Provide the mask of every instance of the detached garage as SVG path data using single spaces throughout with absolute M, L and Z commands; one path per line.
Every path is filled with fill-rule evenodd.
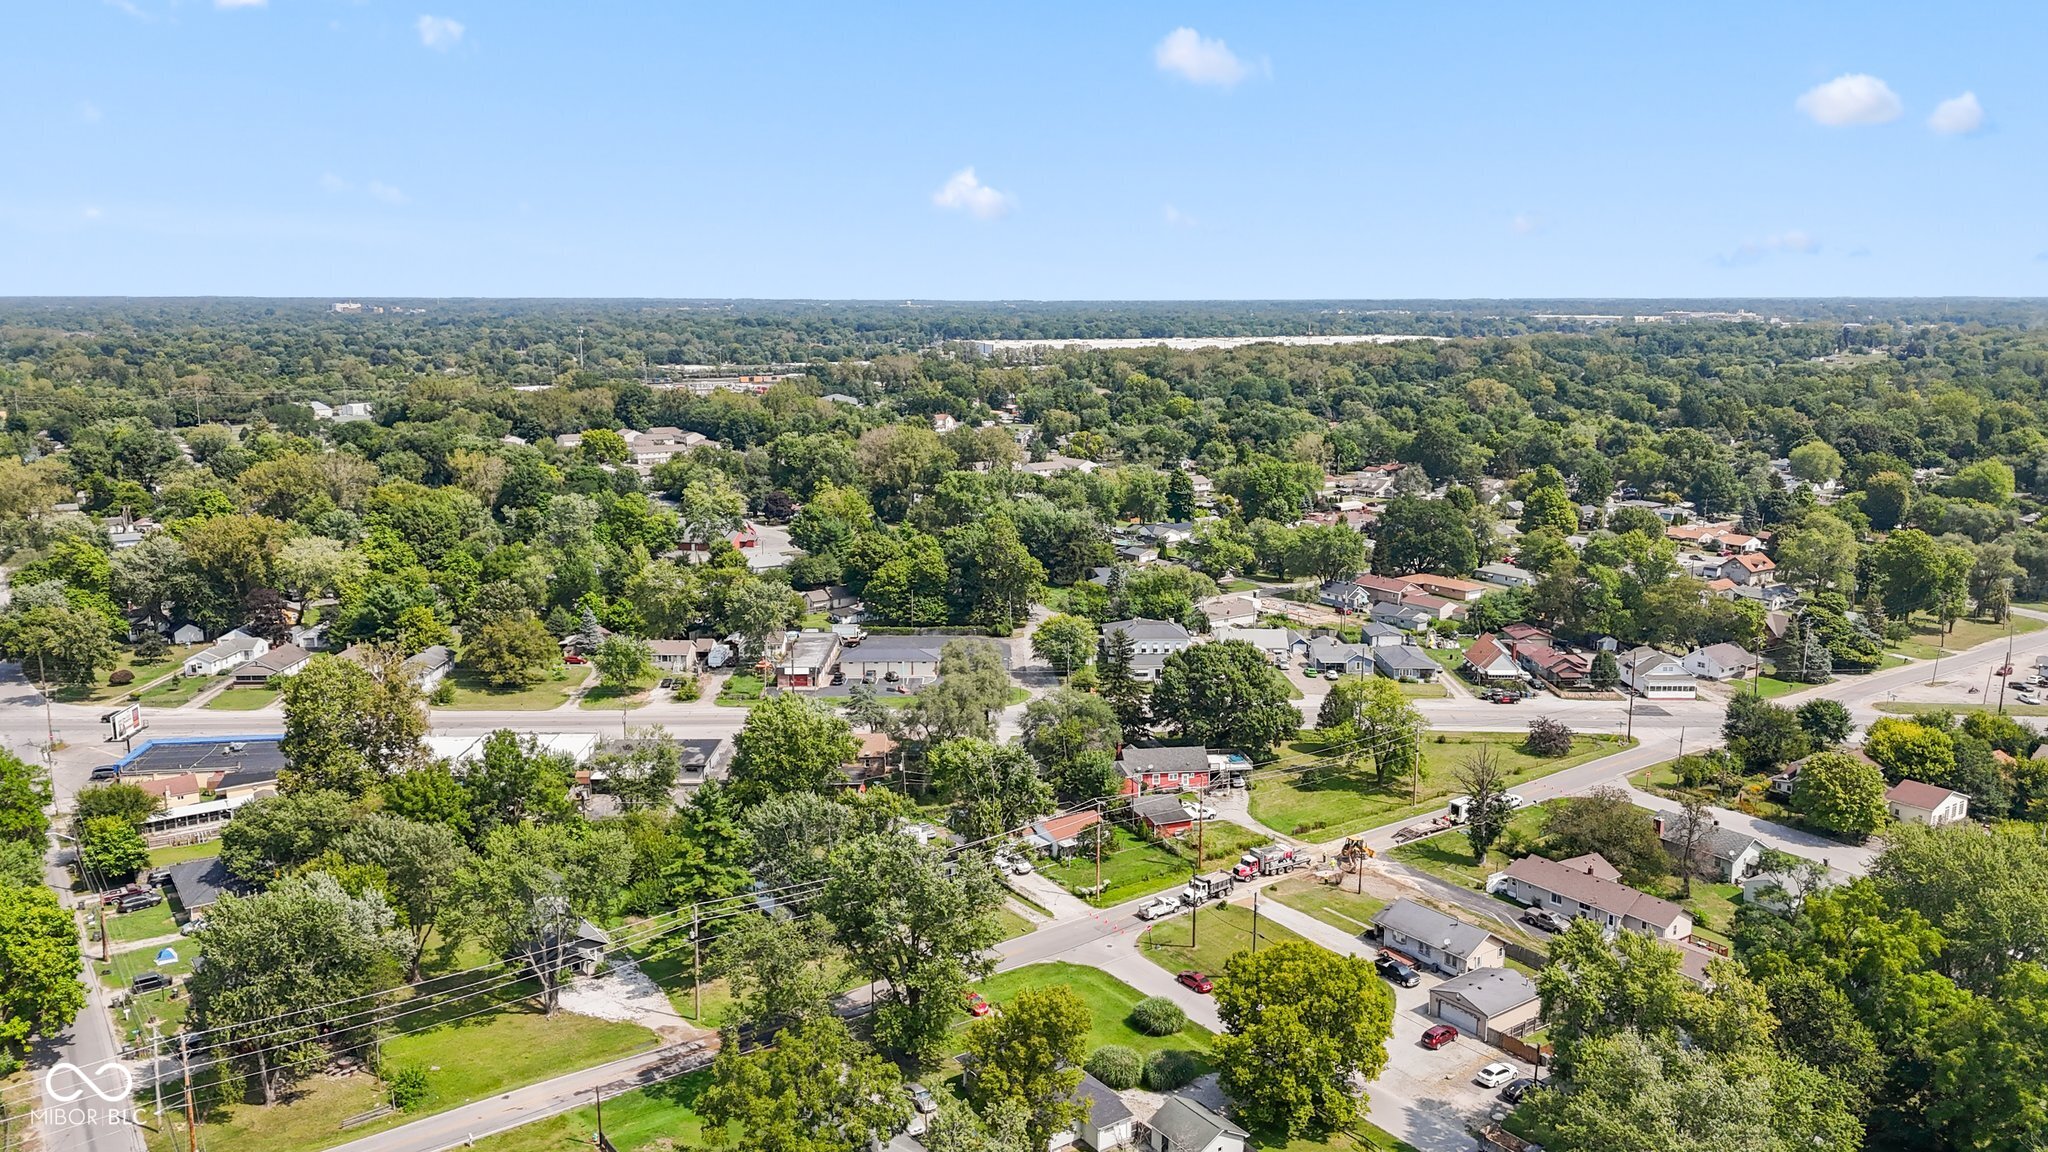
M 1479 968 L 1431 989 L 1428 1014 L 1455 1027 L 1463 1034 L 1493 1043 L 1502 1035 L 1517 1035 L 1536 1023 L 1540 1016 L 1540 997 L 1533 982 L 1520 972 L 1505 968 Z

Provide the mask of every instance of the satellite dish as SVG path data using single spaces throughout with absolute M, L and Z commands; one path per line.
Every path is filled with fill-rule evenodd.
M 733 654 L 731 647 L 723 643 L 713 645 L 706 657 L 706 665 L 714 669 L 723 667 L 731 661 Z

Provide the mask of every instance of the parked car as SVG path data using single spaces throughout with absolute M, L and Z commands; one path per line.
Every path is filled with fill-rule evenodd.
M 2016 694 L 2016 699 L 2019 703 L 2027 705 L 2038 705 L 2042 702 L 2039 694 L 2032 688 L 2020 688 Z
M 142 892 L 124 896 L 116 906 L 118 911 L 124 913 L 136 911 L 152 907 L 163 902 L 162 894 L 146 890 Z
M 1192 819 L 1207 821 L 1218 820 L 1218 811 L 1211 806 L 1194 801 L 1182 801 L 1182 807 Z
M 136 974 L 131 981 L 131 994 L 140 994 L 169 987 L 171 983 L 170 978 L 163 973 L 155 971 L 146 971 Z
M 1460 1035 L 1458 1029 L 1450 1025 L 1437 1025 L 1428 1029 L 1422 1034 L 1421 1042 L 1424 1047 L 1433 1050 L 1439 1049 L 1457 1040 Z
M 1563 917 L 1544 909 L 1530 909 L 1520 917 L 1521 922 L 1544 931 L 1552 933 L 1562 933 L 1568 927 L 1568 923 Z
M 970 1015 L 976 1017 L 983 1017 L 989 1015 L 993 1009 L 981 994 L 971 990 L 964 993 L 965 1009 Z
M 112 765 L 101 765 L 93 768 L 88 776 L 91 781 L 97 781 L 109 779 L 117 779 L 120 774 L 119 768 Z
M 1535 1084 L 1533 1079 L 1526 1077 L 1520 1077 L 1511 1081 L 1502 1088 L 1499 1095 L 1504 1102 L 1517 1105 Z
M 1198 993 L 1207 994 L 1212 992 L 1213 984 L 1210 978 L 1201 972 L 1193 970 L 1185 970 L 1177 973 L 1175 979 L 1181 984 Z
M 169 868 L 158 868 L 150 871 L 147 876 L 148 883 L 152 886 L 160 886 L 170 882 L 171 874 Z
M 587 663 L 587 659 L 574 653 L 564 656 L 564 663 L 571 665 L 582 665 Z
M 1484 1066 L 1475 1076 L 1475 1083 L 1484 1088 L 1498 1088 L 1514 1079 L 1516 1075 L 1516 1069 L 1512 1064 L 1502 1061 L 1497 1061 Z
M 1520 702 L 1522 695 L 1518 692 L 1502 690 L 1489 693 L 1486 698 L 1491 702 L 1498 704 L 1515 704 Z
M 1174 914 L 1181 909 L 1180 903 L 1172 899 L 1161 898 L 1145 905 L 1139 909 L 1137 914 L 1141 920 L 1155 921 Z
M 1381 976 L 1389 981 L 1408 988 L 1416 987 L 1420 982 L 1420 976 L 1413 968 L 1390 956 L 1381 955 L 1375 962 L 1375 966 Z
M 1343 674 L 1341 670 L 1333 668 L 1324 673 L 1324 679 L 1335 682 L 1341 680 Z
M 150 890 L 140 885 L 131 884 L 100 893 L 100 898 L 103 905 L 112 906 L 117 906 L 126 899 L 135 895 L 147 894 Z
M 920 1083 L 913 1082 L 906 1086 L 916 1112 L 921 1115 L 930 1116 L 936 1114 L 938 1107 L 935 1096 L 928 1088 Z

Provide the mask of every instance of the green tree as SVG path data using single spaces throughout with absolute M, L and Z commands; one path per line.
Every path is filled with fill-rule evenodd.
M 1855 574 L 1861 551 L 1853 526 L 1834 515 L 1816 510 L 1799 523 L 1781 530 L 1774 548 L 1781 578 L 1815 592 L 1834 590 L 1850 596 L 1855 593 Z
M 732 999 L 724 1027 L 734 1036 L 747 1029 L 765 1033 L 831 1016 L 831 1002 L 844 982 L 828 935 L 816 917 L 746 914 L 720 925 L 705 960 L 707 979 L 725 979 Z
M 51 785 L 42 767 L 23 760 L 8 749 L 0 749 L 0 840 L 10 841 L 29 840 L 42 844 L 50 826 L 45 810 L 52 800 Z
M 735 799 L 745 807 L 784 793 L 822 790 L 857 753 L 858 745 L 846 720 L 794 693 L 784 693 L 756 704 L 736 737 L 729 783 Z
M 569 951 L 584 920 L 604 920 L 617 908 L 631 869 L 632 851 L 620 829 L 606 826 L 520 824 L 497 828 L 486 837 L 480 853 L 463 872 L 456 901 L 464 930 L 486 943 L 496 954 L 514 958 L 540 985 L 543 1009 L 551 1016 L 558 1005 L 563 973 L 575 958 Z
M 1905 475 L 1891 470 L 1873 474 L 1865 480 L 1860 507 L 1870 521 L 1872 527 L 1880 531 L 1889 531 L 1904 521 L 1913 501 L 1914 495 L 1913 482 Z
M 999 1013 L 979 1019 L 969 1029 L 965 1048 L 975 1061 L 968 1094 L 977 1108 L 986 1115 L 1004 1107 L 1020 1110 L 1027 1116 L 1026 1130 L 1032 1148 L 1045 1146 L 1054 1133 L 1073 1130 L 1088 1117 L 1089 1102 L 1073 1095 L 1081 1077 L 1092 1021 L 1089 1007 L 1074 991 L 1062 986 L 1021 989 Z
M 454 830 L 443 824 L 417 822 L 386 812 L 371 812 L 335 840 L 334 851 L 347 863 L 379 869 L 386 879 L 385 890 L 411 939 L 407 966 L 410 980 L 418 980 L 426 944 L 455 900 L 462 871 L 470 863 L 470 853 Z
M 907 1122 L 911 1109 L 897 1069 L 852 1036 L 844 1022 L 828 1015 L 780 1032 L 772 1046 L 748 1055 L 736 1044 L 723 1049 L 713 1067 L 713 1083 L 698 1096 L 697 1111 L 705 1118 L 705 1141 L 719 1149 L 738 1141 L 750 1152 L 851 1152 L 891 1138 Z
M 1471 572 L 1479 563 L 1477 542 L 1467 516 L 1448 501 L 1401 496 L 1389 503 L 1375 529 L 1374 570 L 1383 573 L 1429 573 L 1459 575 Z
M 1021 827 L 1054 810 L 1053 788 L 1039 774 L 1037 764 L 1020 745 L 995 745 L 981 739 L 965 738 L 943 742 L 930 748 L 925 761 L 934 785 L 952 800 L 951 827 L 969 842 L 979 842 Z
M 1097 665 L 1099 696 L 1112 708 L 1126 735 L 1143 730 L 1147 712 L 1147 698 L 1144 689 L 1133 673 L 1134 643 L 1129 633 L 1121 629 L 1113 629 L 1104 633 Z
M 1569 535 L 1578 531 L 1579 521 L 1577 507 L 1562 487 L 1537 487 L 1526 496 L 1520 525 L 1523 532 L 1533 532 L 1547 528 Z
M 1795 477 L 1813 484 L 1820 485 L 1839 478 L 1842 472 L 1843 462 L 1840 453 L 1824 441 L 1813 440 L 1793 448 L 1788 454 L 1790 470 Z
M 1215 983 L 1216 1008 L 1227 1032 L 1214 1044 L 1224 1087 L 1250 1125 L 1289 1133 L 1324 1134 L 1351 1125 L 1362 1112 L 1353 1081 L 1375 1079 L 1385 1067 L 1394 1008 L 1392 994 L 1363 959 L 1338 955 L 1304 942 L 1289 942 L 1231 956 Z
M 14 609 L 0 614 L 0 656 L 19 662 L 25 675 L 44 685 L 89 686 L 97 683 L 101 670 L 115 663 L 115 651 L 108 634 L 109 624 L 104 615 L 65 604 L 31 604 L 23 608 L 19 602 Z
M 1305 526 L 1296 531 L 1286 564 L 1290 573 L 1314 576 L 1324 581 L 1346 579 L 1363 570 L 1366 560 L 1366 539 L 1361 534 L 1342 524 Z
M 528 612 L 488 619 L 466 635 L 460 653 L 462 666 L 475 674 L 494 690 L 513 690 L 537 685 L 562 658 L 557 643 L 540 621 Z
M 117 817 L 138 828 L 162 807 L 160 799 L 137 785 L 120 780 L 101 784 L 90 784 L 78 792 L 73 801 L 73 818 L 79 824 L 96 817 L 108 816 Z
M 1070 689 L 1056 689 L 1027 703 L 1021 722 L 1021 738 L 1024 748 L 1046 771 L 1056 777 L 1089 753 L 1112 753 L 1121 742 L 1121 726 L 1114 710 L 1102 698 Z
M 1190 474 L 1180 467 L 1168 471 L 1166 499 L 1167 503 L 1166 515 L 1170 522 L 1192 522 L 1196 511 L 1195 491 Z
M 1031 642 L 1034 655 L 1050 664 L 1064 676 L 1087 664 L 1098 646 L 1099 636 L 1093 623 L 1082 617 L 1056 613 L 1041 623 L 1033 633 Z
M 819 907 L 857 975 L 882 985 L 875 1012 L 876 1039 L 886 1050 L 923 1057 L 935 1052 L 948 1033 L 968 983 L 988 973 L 993 962 L 988 952 L 1003 933 L 994 914 L 1002 900 L 1002 888 L 990 866 L 970 855 L 955 861 L 942 849 L 894 832 L 857 838 L 834 850 Z
M 581 433 L 578 455 L 582 458 L 593 463 L 608 464 L 620 464 L 628 459 L 630 452 L 627 443 L 619 432 L 603 428 L 592 428 Z
M 591 658 L 600 675 L 601 683 L 612 689 L 622 691 L 629 688 L 653 672 L 653 662 L 650 648 L 644 640 L 615 633 L 601 641 Z
M 462 824 L 472 846 L 481 847 L 495 829 L 529 822 L 558 823 L 568 820 L 575 812 L 568 793 L 575 765 L 567 755 L 544 751 L 534 740 L 502 728 L 487 735 L 479 756 L 465 767 L 461 781 L 467 812 Z
M 222 830 L 220 860 L 229 874 L 251 885 L 264 886 L 324 854 L 334 842 L 360 819 L 359 811 L 348 796 L 334 791 L 311 789 L 258 798 L 237 810 L 236 817 Z
M 361 1011 L 399 983 L 408 943 L 380 892 L 351 897 L 332 876 L 316 873 L 287 879 L 256 896 L 223 895 L 210 909 L 194 941 L 204 959 L 188 981 L 190 1027 L 207 1033 L 219 1059 L 258 1084 L 266 1104 L 275 1103 L 289 1086 L 318 1070 L 327 1059 L 324 1043 L 361 1037 L 372 1016 Z
M 284 679 L 281 697 L 285 713 L 284 752 L 286 765 L 279 775 L 283 790 L 328 789 L 359 798 L 385 777 L 419 762 L 425 753 L 420 742 L 427 728 L 421 693 L 394 653 L 377 651 L 361 662 L 330 655 L 314 656 L 299 673 Z
M 1622 789 L 1602 786 L 1550 809 L 1543 826 L 1544 855 L 1559 859 L 1596 852 L 1609 861 L 1629 883 L 1640 886 L 1666 873 L 1666 858 L 1649 813 L 1637 807 Z
M 1933 782 L 1947 779 L 1954 769 L 1956 761 L 1955 744 L 1949 732 L 1944 729 L 1901 717 L 1885 716 L 1876 720 L 1867 728 L 1864 739 L 1864 753 L 1884 769 L 1884 778 L 1894 781 L 1905 779 Z
M 71 912 L 60 906 L 54 892 L 36 883 L 0 886 L 0 1052 L 12 1059 L 31 1038 L 51 1038 L 70 1026 L 85 1002 L 85 991 L 78 978 L 82 968 L 78 930 Z
M 149 850 L 135 824 L 119 816 L 97 816 L 86 820 L 81 824 L 78 849 L 80 860 L 89 873 L 98 875 L 110 883 L 129 879 L 149 863 Z
M 1152 699 L 1153 714 L 1181 734 L 1207 746 L 1234 747 L 1255 758 L 1262 758 L 1301 727 L 1285 678 L 1258 649 L 1243 641 L 1224 641 L 1193 646 L 1170 654 L 1164 662 Z
M 1826 748 L 1846 742 L 1853 727 L 1851 716 L 1846 706 L 1839 701 L 1828 698 L 1815 698 L 1799 705 L 1795 710 L 1796 721 L 1814 747 Z
M 1508 775 L 1491 745 L 1481 744 L 1463 760 L 1454 774 L 1455 781 L 1469 799 L 1466 832 L 1476 863 L 1484 863 L 1491 848 L 1506 831 L 1514 811 L 1507 797 Z
M 1394 681 L 1379 677 L 1348 677 L 1338 682 L 1325 698 L 1319 712 L 1317 726 L 1326 743 L 1326 756 L 1348 765 L 1371 762 L 1381 783 L 1417 773 L 1422 759 L 1421 742 L 1427 723 Z
M 1620 672 L 1617 660 L 1612 652 L 1603 650 L 1595 655 L 1590 671 L 1590 684 L 1597 689 L 1613 689 L 1620 681 Z

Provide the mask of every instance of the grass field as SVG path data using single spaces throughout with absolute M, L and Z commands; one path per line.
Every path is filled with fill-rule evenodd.
M 1460 830 L 1453 830 L 1397 847 L 1388 853 L 1389 858 L 1430 873 L 1459 886 L 1475 888 L 1483 887 L 1486 876 L 1505 868 L 1512 861 L 1496 843 L 1484 862 L 1474 862 L 1469 838 Z M 1547 811 L 1556 801 L 1528 807 L 1514 815 L 1502 840 L 1508 842 L 1533 840 L 1539 833 Z
M 651 672 L 623 689 L 594 684 L 587 688 L 578 702 L 579 708 L 590 710 L 616 710 L 640 708 L 649 702 L 651 690 L 661 678 L 659 672 Z
M 97 960 L 97 950 L 93 952 L 94 960 L 92 966 L 104 985 L 126 991 L 135 975 L 147 971 L 157 971 L 172 977 L 188 976 L 191 971 L 191 959 L 197 952 L 197 946 L 187 939 L 183 939 L 169 946 L 178 954 L 177 962 L 158 966 L 153 960 L 161 946 L 114 953 L 109 961 L 103 963 Z
M 1087 1044 L 1090 1051 L 1107 1044 L 1121 1044 L 1146 1055 L 1159 1050 L 1179 1049 L 1207 1054 L 1213 1036 L 1204 1028 L 1191 1023 L 1175 1036 L 1151 1037 L 1133 1028 L 1127 1021 L 1131 1011 L 1144 996 L 1138 990 L 1097 968 L 1059 962 L 1030 965 L 992 976 L 975 987 L 992 1003 L 1000 1007 L 1023 989 L 1047 986 L 1065 987 L 1077 994 L 1090 1008 L 1092 1025 Z
M 1326 884 L 1307 874 L 1298 874 L 1265 889 L 1266 897 L 1308 914 L 1338 929 L 1356 935 L 1370 926 L 1372 917 L 1387 904 L 1384 900 L 1352 891 L 1343 885 L 1350 883 L 1350 877 L 1342 877 L 1343 883 L 1336 885 Z
M 997 909 L 996 913 L 1002 932 L 1001 940 L 1013 939 L 1036 930 L 1038 923 L 1005 906 Z
M 1171 972 L 1192 969 L 1215 975 L 1232 955 L 1252 948 L 1252 912 L 1249 905 L 1205 905 L 1194 918 L 1187 914 L 1175 915 L 1147 929 L 1140 941 L 1140 950 L 1150 961 Z M 1260 949 L 1276 943 L 1302 941 L 1302 937 L 1262 916 L 1258 922 L 1258 944 Z M 1190 947 L 1191 930 L 1196 942 Z
M 1878 701 L 1871 706 L 1876 710 L 1884 713 L 1904 715 L 1918 715 L 1935 712 L 1960 714 L 1979 709 L 1981 705 L 1974 706 L 1965 704 L 1895 701 Z M 2014 716 L 2039 716 L 2048 715 L 2048 705 L 2027 705 L 2008 702 L 2003 711 Z
M 173 708 L 188 702 L 219 681 L 213 678 L 184 676 L 165 681 L 136 695 L 138 701 L 159 708 Z
M 106 922 L 107 938 L 116 945 L 124 943 L 177 934 L 178 928 L 175 919 L 175 899 L 167 899 L 153 907 L 132 912 L 115 914 L 109 908 Z
M 734 673 L 723 682 L 714 703 L 720 706 L 748 708 L 760 699 L 764 686 L 763 682 L 759 677 L 745 673 Z
M 302 1082 L 300 1094 L 290 1102 L 269 1108 L 208 1092 L 201 1128 L 209 1152 L 305 1152 L 357 1139 L 429 1114 L 653 1047 L 659 1038 L 643 1027 L 563 1013 L 550 1018 L 523 1004 L 384 1041 L 382 1054 L 387 1062 L 428 1068 L 429 1099 L 414 1113 L 392 1116 L 343 1132 L 340 1120 L 375 1107 L 381 1098 L 378 1083 L 366 1073 L 337 1078 L 316 1076 Z M 152 1144 L 152 1152 L 173 1152 L 184 1147 L 160 1136 Z
M 161 867 L 185 861 L 206 858 L 219 855 L 220 845 L 218 839 L 191 844 L 169 846 L 150 850 L 149 859 L 152 867 Z
M 1811 686 L 1766 675 L 1756 679 L 1748 685 L 1741 687 L 1738 691 L 1752 692 L 1764 699 L 1773 699 Z
M 130 1044 L 147 1045 L 151 1036 L 149 1024 L 152 1019 L 157 1021 L 158 1035 L 168 1039 L 181 1027 L 189 1007 L 189 999 L 181 989 L 165 989 L 126 1000 L 116 1011 L 116 1017 L 123 1031 L 122 1039 Z M 168 1044 L 163 1051 L 170 1051 Z
M 1409 698 L 1423 699 L 1428 698 L 1444 698 L 1449 696 L 1448 690 L 1443 684 L 1436 682 L 1397 682 L 1402 695 Z
M 279 694 L 276 690 L 259 686 L 239 686 L 228 688 L 207 701 L 202 707 L 209 710 L 238 711 L 252 711 L 267 707 L 278 699 Z
M 584 675 L 584 669 L 576 669 L 542 681 L 530 688 L 501 691 L 490 689 L 475 674 L 464 669 L 456 669 L 445 682 L 454 686 L 453 700 L 441 709 L 450 710 L 547 710 L 559 707 L 566 703 L 570 693 Z
M 1666 877 L 1652 892 L 1681 905 L 1695 916 L 1695 932 L 1725 945 L 1729 943 L 1741 891 L 1737 884 L 1715 883 L 1695 878 L 1690 899 L 1682 897 L 1682 884 L 1677 877 Z
M 1194 832 L 1186 834 L 1186 855 L 1158 842 L 1144 840 L 1123 827 L 1116 827 L 1102 852 L 1101 874 L 1104 891 L 1090 900 L 1096 906 L 1105 907 L 1183 884 L 1190 875 L 1190 860 L 1194 847 Z M 1248 847 L 1268 842 L 1268 838 L 1243 827 L 1223 821 L 1209 821 L 1202 835 L 1202 863 L 1195 871 L 1210 871 L 1235 861 Z M 1077 852 L 1065 861 L 1040 864 L 1039 871 L 1077 895 L 1095 884 L 1096 866 L 1093 852 Z
M 1266 1131 L 1253 1131 L 1250 1146 L 1260 1152 L 1418 1152 L 1413 1146 L 1362 1120 L 1353 1131 L 1338 1132 L 1324 1138 L 1298 1136 L 1290 1140 Z
M 711 1071 L 704 1070 L 606 1098 L 603 1103 L 605 1137 L 618 1152 L 666 1152 L 670 1149 L 693 1149 L 703 1147 L 702 1122 L 695 1109 L 696 1099 L 711 1082 Z M 596 1129 L 596 1108 L 587 1106 L 474 1142 L 476 1152 L 568 1152 L 572 1149 L 591 1147 Z
M 1942 635 L 1937 621 L 1917 617 L 1912 620 L 1913 631 L 1911 638 L 1900 644 L 1891 646 L 1891 650 L 1915 659 L 1930 660 L 1943 653 L 1952 653 L 2004 637 L 2008 631 L 2007 625 L 1991 621 L 1969 619 L 1957 621 L 1947 635 Z M 2011 629 L 2014 635 L 2031 633 L 2044 627 L 2044 621 L 2033 617 L 2013 615 Z
M 115 663 L 101 673 L 96 684 L 88 687 L 62 687 L 52 691 L 52 699 L 62 703 L 104 703 L 124 699 L 136 690 L 177 669 L 190 653 L 197 650 L 199 646 L 171 646 L 164 657 L 155 661 L 137 662 L 133 650 L 125 647 L 119 649 Z M 123 667 L 135 674 L 132 682 L 118 687 L 105 683 L 107 675 Z
M 1412 799 L 1409 780 L 1378 783 L 1370 763 L 1351 770 L 1334 766 L 1299 775 L 1281 774 L 1255 781 L 1249 803 L 1253 818 L 1283 834 L 1334 837 L 1401 820 L 1433 810 L 1441 800 L 1460 791 L 1454 776 L 1461 763 L 1481 747 L 1491 748 L 1514 786 L 1631 746 L 1615 737 L 1579 735 L 1568 755 L 1551 760 L 1532 756 L 1521 748 L 1525 732 L 1447 733 L 1425 738 L 1419 800 Z M 1320 741 L 1302 740 L 1279 765 L 1314 761 L 1322 748 Z

